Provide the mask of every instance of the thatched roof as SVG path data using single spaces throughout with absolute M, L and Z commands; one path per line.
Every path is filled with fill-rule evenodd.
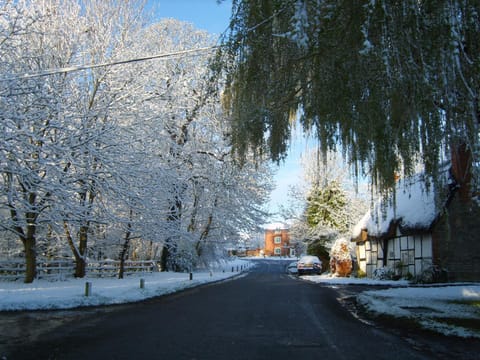
M 369 236 L 377 237 L 378 238 L 387 236 L 399 229 L 403 233 L 415 231 L 424 231 L 428 230 L 437 217 L 438 213 L 435 203 L 435 190 L 432 183 L 428 190 L 421 175 L 417 175 L 407 179 L 401 180 L 397 183 L 396 189 L 395 200 L 392 196 L 385 201 L 381 199 L 376 202 L 373 208 L 368 211 L 362 219 L 358 222 L 353 231 L 352 236 L 352 240 L 360 240 L 361 236 L 362 230 L 367 231 Z

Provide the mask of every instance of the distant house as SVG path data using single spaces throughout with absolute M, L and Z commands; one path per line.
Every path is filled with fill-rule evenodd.
M 395 201 L 389 201 L 386 205 L 379 202 L 369 211 L 355 227 L 352 238 L 356 243 L 357 262 L 360 269 L 370 278 L 376 268 L 388 267 L 399 276 L 419 275 L 425 270 L 434 266 L 445 271 L 449 281 L 480 281 L 480 215 L 478 203 L 471 199 L 466 199 L 458 190 L 458 183 L 450 183 L 450 188 L 444 190 L 448 192 L 447 199 L 441 206 L 436 205 L 434 186 L 427 190 L 420 175 L 411 178 L 399 181 L 397 185 Z M 453 173 L 453 179 L 457 179 Z
M 281 223 L 268 224 L 270 225 L 265 226 L 265 234 L 264 232 L 265 246 L 263 252 L 264 256 L 295 256 L 295 252 L 293 247 L 290 243 L 289 228 L 287 224 Z

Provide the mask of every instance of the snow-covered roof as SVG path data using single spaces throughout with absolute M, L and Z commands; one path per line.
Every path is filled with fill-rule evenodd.
M 362 230 L 366 229 L 369 235 L 376 236 L 380 236 L 388 231 L 392 221 L 398 221 L 401 228 L 416 229 L 428 229 L 437 216 L 437 212 L 435 202 L 435 193 L 433 183 L 428 190 L 425 183 L 422 179 L 423 173 L 398 182 L 396 188 L 396 202 L 389 201 L 386 205 L 380 198 L 375 204 L 373 209 L 369 210 L 361 220 L 357 224 L 353 230 L 352 238 L 357 238 L 360 234 Z
M 289 229 L 289 225 L 285 223 L 281 222 L 274 222 L 276 223 L 272 223 L 263 225 L 264 230 L 274 230 L 281 229 L 279 230 L 285 229 Z

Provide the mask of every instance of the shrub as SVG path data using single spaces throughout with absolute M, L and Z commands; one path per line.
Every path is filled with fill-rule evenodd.
M 437 265 L 432 265 L 425 268 L 420 274 L 415 276 L 412 280 L 413 283 L 422 284 L 436 283 L 440 282 L 444 282 L 448 281 L 448 273 L 446 269 L 444 269 Z
M 391 280 L 394 278 L 395 274 L 394 270 L 388 267 L 384 267 L 380 268 L 377 268 L 373 271 L 372 278 L 378 280 Z
M 358 269 L 356 275 L 357 278 L 365 278 L 366 276 L 366 272 L 360 269 Z

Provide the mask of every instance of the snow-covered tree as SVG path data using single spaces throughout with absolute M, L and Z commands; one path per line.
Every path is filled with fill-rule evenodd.
M 333 181 L 322 187 L 316 186 L 311 189 L 307 199 L 306 217 L 308 225 L 313 228 L 318 227 L 333 229 L 341 233 L 345 233 L 349 228 L 347 213 L 346 212 L 347 198 L 345 193 L 338 182 Z
M 76 263 L 75 276 L 84 276 L 88 257 L 118 257 L 122 262 L 129 257 L 150 256 L 162 246 L 172 268 L 187 269 L 195 265 L 200 257 L 215 253 L 219 245 L 242 230 L 252 229 L 263 214 L 260 209 L 270 185 L 264 162 L 251 158 L 240 165 L 231 154 L 230 128 L 221 107 L 219 94 L 211 91 L 209 62 L 213 53 L 206 51 L 178 55 L 181 51 L 214 45 L 210 34 L 195 29 L 189 24 L 171 20 L 145 25 L 140 1 L 93 1 L 83 2 L 47 0 L 7 2 L 0 14 L 0 116 L 1 120 L 0 171 L 1 175 L 0 204 L 1 227 L 22 240 L 27 261 L 27 282 L 34 280 L 38 237 L 43 251 L 50 256 L 72 254 Z M 125 61 L 139 56 L 166 54 L 161 59 L 146 61 Z
M 0 48 L 1 56 L 0 69 L 3 79 L 0 84 L 0 108 L 2 145 L 0 162 L 2 177 L 0 207 L 10 215 L 2 220 L 3 227 L 15 233 L 23 243 L 26 262 L 26 271 L 25 282 L 32 282 L 36 273 L 36 243 L 40 225 L 54 222 L 54 206 L 64 174 L 63 160 L 70 150 L 67 143 L 58 140 L 71 138 L 70 129 L 64 121 L 68 113 L 67 93 L 70 78 L 61 73 L 46 77 L 29 77 L 28 74 L 34 74 L 49 69 L 67 66 L 71 61 L 75 47 L 75 29 L 65 32 L 62 23 L 71 24 L 80 10 L 76 4 L 63 4 L 63 10 L 57 12 L 61 7 L 60 1 L 46 1 L 41 3 L 22 1 L 4 5 L 0 17 L 2 39 Z
M 319 149 L 313 149 L 305 154 L 301 160 L 306 185 L 290 189 L 291 206 L 293 210 L 287 208 L 283 210 L 284 216 L 293 220 L 290 230 L 293 238 L 299 243 L 299 247 L 305 247 L 310 252 L 315 253 L 328 263 L 328 253 L 335 239 L 339 236 L 348 237 L 353 227 L 364 214 L 368 207 L 365 200 L 369 194 L 365 193 L 366 187 L 352 179 L 347 166 L 341 161 L 341 154 L 329 152 L 324 159 Z
M 301 161 L 306 186 L 291 189 L 290 196 L 294 199 L 295 211 L 289 212 L 285 209 L 285 215 L 305 223 L 306 228 L 315 229 L 317 234 L 323 234 L 328 237 L 333 233 L 346 235 L 364 214 L 367 208 L 365 199 L 369 196 L 365 183 L 359 184 L 351 176 L 347 166 L 342 162 L 341 154 L 334 152 L 329 152 L 324 159 L 318 149 L 314 149 L 305 154 Z
M 62 218 L 65 237 L 74 255 L 76 264 L 75 276 L 84 277 L 86 268 L 88 241 L 94 223 L 106 223 L 111 220 L 111 210 L 103 206 L 102 201 L 113 192 L 118 197 L 123 187 L 120 180 L 125 174 L 125 168 L 120 162 L 127 145 L 120 141 L 118 124 L 124 116 L 130 112 L 132 104 L 127 98 L 133 90 L 134 74 L 124 71 L 118 67 L 101 67 L 85 71 L 78 75 L 72 83 L 70 98 L 70 106 L 71 135 L 76 134 L 71 142 L 70 159 L 65 166 L 65 177 L 70 185 L 65 194 L 60 211 Z M 76 60 L 83 64 L 92 64 L 104 63 L 123 58 L 125 50 L 135 42 L 133 35 L 142 23 L 138 24 L 141 8 L 137 9 L 134 2 L 129 1 L 118 3 L 91 0 L 82 5 L 82 12 L 77 18 L 76 26 L 82 35 L 77 44 Z

